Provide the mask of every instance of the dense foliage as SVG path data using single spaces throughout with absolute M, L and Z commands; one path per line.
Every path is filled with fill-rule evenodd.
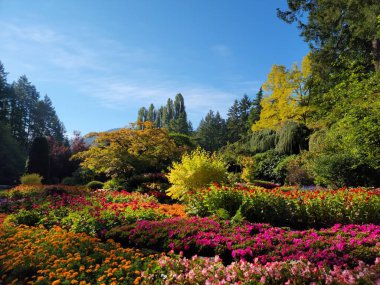
M 187 199 L 199 189 L 208 185 L 213 182 L 225 182 L 227 178 L 225 164 L 222 159 L 214 154 L 211 154 L 199 148 L 188 154 L 184 154 L 180 162 L 174 162 L 172 166 L 169 170 L 168 179 L 172 186 L 167 191 L 170 196 L 176 199 Z

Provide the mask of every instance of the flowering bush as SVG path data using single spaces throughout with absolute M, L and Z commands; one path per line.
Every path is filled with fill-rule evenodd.
M 362 262 L 357 266 L 350 270 L 344 266 L 336 266 L 332 269 L 321 265 L 316 265 L 305 260 L 277 262 L 270 262 L 264 265 L 255 260 L 252 264 L 243 260 L 225 266 L 217 255 L 215 258 L 202 258 L 195 256 L 190 259 L 179 257 L 173 256 L 163 256 L 156 262 L 157 266 L 152 266 L 142 273 L 142 284 L 188 285 L 189 284 L 287 284 L 377 284 L 380 280 L 380 258 L 376 259 L 375 265 L 368 265 Z
M 41 227 L 31 227 L 22 226 L 0 232 L 0 278 L 6 284 L 123 284 L 138 284 L 141 277 L 140 271 L 148 268 L 154 255 L 147 256 L 138 250 L 122 248 L 111 240 L 104 243 L 97 239 L 83 234 L 69 233 L 58 227 L 54 227 L 49 231 Z

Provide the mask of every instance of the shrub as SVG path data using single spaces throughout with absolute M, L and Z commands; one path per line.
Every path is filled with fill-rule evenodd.
M 92 190 L 102 189 L 104 185 L 104 183 L 99 181 L 92 181 L 90 182 L 85 186 L 89 189 Z
M 253 166 L 251 177 L 254 177 L 254 179 L 260 179 L 274 182 L 283 183 L 284 177 L 275 172 L 275 169 L 278 165 L 285 157 L 285 155 L 279 153 L 273 150 L 269 150 L 268 152 L 256 154 L 253 158 Z
M 225 219 L 232 218 L 236 213 L 242 204 L 243 198 L 243 192 L 233 188 L 221 187 L 215 185 L 211 186 L 205 194 L 203 199 L 206 206 L 209 212 L 218 214 L 216 215 Z
M 213 155 L 199 148 L 188 154 L 184 154 L 182 157 L 181 162 L 174 162 L 167 177 L 172 185 L 167 191 L 168 195 L 176 199 L 186 199 L 190 192 L 199 190 L 199 189 L 208 185 L 212 182 L 222 183 L 227 181 L 227 168 L 224 161 L 214 153 Z
M 20 178 L 21 184 L 26 185 L 38 185 L 42 184 L 42 179 L 44 178 L 40 175 L 36 173 L 31 173 L 33 174 L 26 174 L 24 175 Z
M 299 155 L 293 155 L 289 156 L 280 162 L 274 171 L 280 176 L 285 178 L 285 184 L 290 185 L 299 185 L 297 186 L 306 185 L 312 185 L 314 181 L 313 173 L 312 172 L 307 161 L 307 156 L 306 158 L 307 153 Z
M 63 178 L 61 183 L 64 185 L 74 186 L 78 184 L 77 182 L 78 182 L 76 178 L 74 177 L 67 177 Z
M 123 180 L 111 179 L 104 183 L 103 188 L 109 190 L 121 190 L 125 188 L 124 183 L 125 185 L 125 181 Z

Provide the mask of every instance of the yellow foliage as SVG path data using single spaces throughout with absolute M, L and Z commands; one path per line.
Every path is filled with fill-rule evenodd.
M 178 155 L 178 150 L 173 140 L 170 138 L 166 129 L 154 128 L 151 122 L 137 123 L 143 126 L 143 129 L 135 128 L 125 128 L 110 132 L 106 132 L 91 134 L 96 137 L 95 143 L 87 150 L 76 154 L 71 158 L 82 160 L 81 166 L 88 169 L 92 170 L 97 173 L 104 173 L 111 177 L 125 176 L 136 170 L 143 170 L 147 168 L 158 168 L 171 160 Z
M 268 75 L 267 81 L 263 84 L 263 89 L 270 94 L 264 98 L 261 103 L 262 109 L 259 120 L 252 126 L 252 130 L 255 131 L 266 129 L 278 130 L 286 121 L 291 120 L 299 122 L 304 122 L 308 111 L 308 103 L 307 101 L 308 91 L 306 83 L 311 74 L 311 64 L 309 56 L 305 56 L 301 65 L 301 71 L 296 64 L 289 71 L 282 65 L 274 65 Z
M 227 179 L 227 174 L 226 165 L 224 161 L 214 153 L 215 154 L 210 154 L 202 149 L 198 148 L 189 154 L 183 154 L 181 162 L 174 162 L 167 177 L 172 186 L 167 191 L 168 195 L 177 199 L 183 199 L 193 191 L 196 191 L 208 185 L 213 182 L 224 183 Z

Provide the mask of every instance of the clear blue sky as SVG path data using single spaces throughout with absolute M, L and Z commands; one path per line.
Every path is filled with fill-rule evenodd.
M 269 72 L 273 64 L 283 64 L 290 67 L 293 63 L 301 61 L 308 51 L 307 45 L 299 36 L 299 32 L 294 25 L 288 25 L 276 17 L 276 8 L 285 8 L 287 0 L 93 0 L 0 0 L 0 59 L 9 73 L 7 81 L 13 81 L 23 74 L 35 85 L 42 96 L 46 94 L 51 98 L 58 114 L 69 134 L 76 129 L 85 134 L 91 131 L 101 131 L 124 126 L 136 120 L 138 108 L 154 103 L 158 107 L 166 103 L 167 98 L 173 98 L 179 91 L 183 94 L 189 118 L 195 128 L 210 109 L 220 112 L 223 118 L 234 101 L 246 94 L 253 98 Z

